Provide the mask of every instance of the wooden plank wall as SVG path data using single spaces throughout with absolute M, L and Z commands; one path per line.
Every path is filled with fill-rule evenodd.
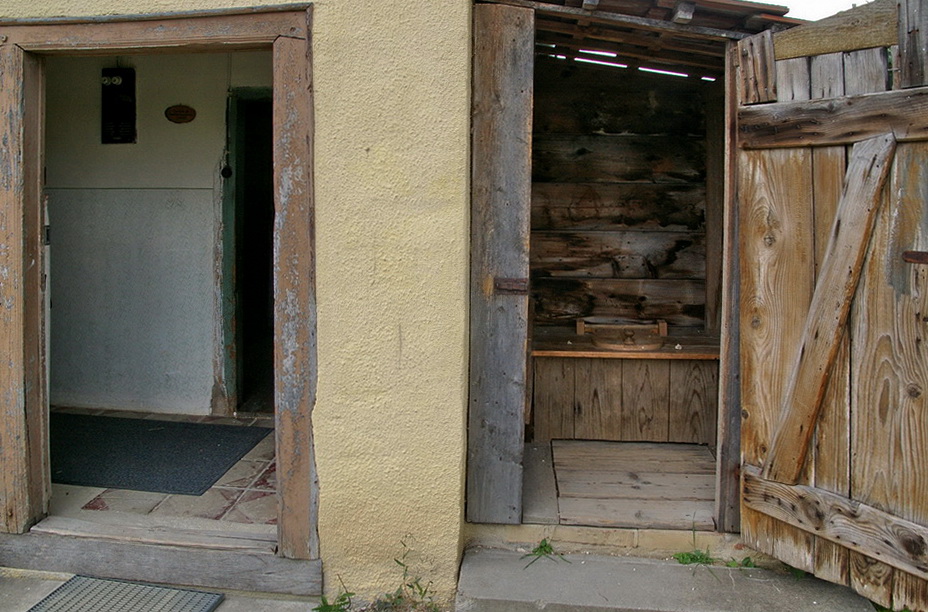
M 538 442 L 554 439 L 575 439 L 619 441 L 681 442 L 715 445 L 718 386 L 718 362 L 713 360 L 664 360 L 549 358 L 535 358 L 535 401 L 534 440 Z
M 706 176 L 706 93 L 716 85 L 699 80 L 649 75 L 637 71 L 595 66 L 541 56 L 536 59 L 535 82 L 531 256 L 532 288 L 536 325 L 573 325 L 575 318 L 592 315 L 666 319 L 670 325 L 704 327 L 706 320 L 707 233 Z
M 849 145 L 820 141 L 818 147 L 770 143 L 773 148 L 742 148 L 739 152 L 739 206 L 741 245 L 742 448 L 746 472 L 741 532 L 750 545 L 820 577 L 849 586 L 882 605 L 895 609 L 928 610 L 928 574 L 921 563 L 906 561 L 910 547 L 901 545 L 882 552 L 874 540 L 875 551 L 860 534 L 872 529 L 919 533 L 928 525 L 928 402 L 924 390 L 928 384 L 928 359 L 922 345 L 928 326 L 928 267 L 903 262 L 904 250 L 928 250 L 928 142 L 907 142 L 898 145 L 851 310 L 827 385 L 810 455 L 795 487 L 763 478 L 754 466 L 764 466 L 777 427 L 781 425 L 781 404 L 814 285 L 821 272 L 826 247 L 836 230 L 833 226 L 849 160 Z M 781 49 L 778 42 L 776 70 L 776 102 L 828 100 L 845 96 L 885 92 L 894 86 L 888 59 L 898 55 L 884 46 L 802 57 Z M 819 496 L 826 513 L 835 512 L 846 502 L 856 515 L 879 517 L 876 523 L 822 519 L 822 526 L 766 505 L 760 498 L 787 500 L 798 491 L 806 501 Z M 800 28 L 783 36 L 784 50 L 806 48 L 818 30 L 814 24 L 804 36 Z M 847 532 L 836 535 L 828 531 L 839 522 Z M 830 120 L 831 130 L 849 130 Z M 745 142 L 753 137 L 749 128 L 743 132 Z M 889 7 L 890 3 L 879 1 L 873 7 Z M 925 91 L 912 89 L 913 100 Z

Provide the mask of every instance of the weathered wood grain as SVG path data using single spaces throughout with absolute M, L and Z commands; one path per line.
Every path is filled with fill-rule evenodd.
M 889 80 L 888 56 L 886 49 L 880 47 L 849 52 L 844 54 L 844 95 L 853 95 L 882 92 L 888 90 Z
M 706 276 L 706 252 L 705 235 L 701 233 L 678 232 L 622 231 L 605 232 L 599 231 L 533 231 L 531 236 L 530 263 L 532 277 L 577 277 L 639 279 L 655 278 L 670 279 L 674 278 L 703 280 Z
M 716 441 L 717 407 L 718 391 L 718 365 L 711 361 L 675 361 L 670 363 L 668 441 L 714 445 Z
M 882 196 L 881 192 L 890 169 L 896 144 L 891 135 L 856 144 L 849 159 L 844 191 L 830 235 L 821 272 L 818 279 L 786 390 L 781 403 L 781 416 L 764 469 L 765 478 L 791 484 L 798 482 L 821 406 L 826 384 L 837 354 L 853 296 L 856 290 Z
M 560 358 L 540 358 L 534 360 L 534 442 L 545 442 L 553 439 L 574 437 L 574 404 L 576 395 L 575 380 L 575 370 L 577 360 Z
M 46 339 L 49 314 L 46 310 L 47 288 L 46 248 L 45 243 L 46 208 L 43 196 L 45 162 L 44 158 L 45 78 L 40 56 L 26 53 L 23 58 L 24 97 L 23 102 L 23 152 L 24 188 L 22 205 L 23 223 L 23 311 L 23 380 L 28 447 L 30 522 L 46 516 L 51 493 L 48 430 L 48 368 Z
M 737 49 L 731 46 L 726 59 L 728 68 L 724 82 L 724 140 L 722 270 L 720 334 L 718 435 L 716 441 L 717 455 L 716 516 L 719 531 L 740 532 L 741 401 L 740 396 L 741 379 L 740 362 L 740 267 L 738 207 L 736 198 L 738 181 L 735 119 L 737 107 L 737 71 L 734 67 Z
M 670 367 L 669 362 L 649 360 L 630 360 L 624 362 L 622 397 L 622 440 L 633 441 L 666 440 L 668 435 Z
M 230 14 L 220 12 L 182 13 L 174 18 L 164 15 L 154 19 L 120 18 L 104 21 L 87 19 L 83 21 L 27 25 L 9 25 L 2 28 L 8 43 L 17 45 L 23 49 L 51 54 L 96 53 L 111 53 L 126 49 L 144 48 L 152 52 L 161 50 L 180 51 L 206 50 L 213 45 L 222 45 L 224 49 L 268 47 L 280 36 L 306 39 L 309 35 L 305 5 L 292 5 L 275 11 L 239 9 Z
M 558 134 L 537 134 L 533 147 L 532 174 L 535 182 L 702 182 L 705 177 L 705 144 L 703 138 L 672 136 Z
M 764 479 L 756 467 L 744 466 L 744 500 L 746 505 L 760 512 L 808 532 L 830 540 L 862 554 L 878 558 L 883 562 L 921 577 L 928 577 L 928 528 L 843 496 L 805 485 L 788 485 Z
M 523 424 L 526 378 L 528 295 L 501 295 L 494 292 L 494 278 L 528 278 L 528 254 L 531 178 L 531 122 L 534 43 L 532 10 L 498 5 L 474 6 L 474 72 L 472 132 L 471 290 L 470 389 L 467 491 L 467 519 L 473 522 L 520 523 L 521 515 Z
M 810 100 L 810 58 L 802 57 L 789 59 L 777 60 L 776 64 L 777 102 Z
M 26 76 L 25 53 L 16 45 L 2 45 L 0 49 L 0 117 L 5 118 L 0 124 L 0 215 L 0 298 L 0 350 L 6 357 L 0 367 L 0 409 L 2 416 L 0 458 L 4 467 L 0 476 L 0 531 L 7 533 L 23 533 L 36 518 L 37 500 L 33 498 L 36 489 L 30 484 L 34 476 L 29 443 L 31 437 L 29 429 L 26 413 L 24 350 L 28 341 L 24 336 L 26 316 L 24 242 L 24 220 L 27 192 L 25 164 L 34 157 L 27 150 L 27 143 L 24 137 L 26 89 L 24 81 Z
M 775 54 L 778 60 L 791 58 L 812 56 L 877 47 L 884 47 L 896 44 L 897 40 L 896 0 L 876 0 L 851 10 L 841 12 L 834 16 L 776 33 L 774 37 Z
M 810 58 L 810 99 L 825 99 L 839 97 L 845 95 L 844 84 L 844 53 L 830 53 L 829 54 L 817 55 Z
M 696 183 L 536 183 L 532 186 L 532 215 L 531 224 L 533 230 L 601 230 L 638 229 L 654 231 L 706 231 L 706 186 Z
M 849 551 L 850 563 L 850 586 L 858 593 L 878 604 L 889 608 L 893 607 L 892 599 L 894 578 L 896 572 L 892 566 L 874 559 L 870 556 L 853 551 Z
M 622 395 L 623 379 L 623 361 L 607 359 L 574 360 L 586 366 L 578 366 L 575 391 L 575 404 L 574 437 L 579 439 L 622 440 L 621 432 L 623 405 Z
M 573 326 L 569 328 L 563 327 L 540 327 L 535 330 L 532 346 L 532 354 L 536 357 L 562 357 L 582 359 L 587 358 L 617 360 L 629 359 L 706 360 L 717 361 L 720 355 L 718 338 L 696 333 L 676 333 L 680 331 L 692 331 L 688 330 L 673 329 L 666 343 L 658 349 L 649 351 L 618 351 L 600 348 L 592 343 L 592 337 L 587 334 L 579 336 Z
M 740 93 L 739 100 L 742 105 L 750 105 L 771 102 L 777 100 L 777 75 L 772 34 L 770 29 L 737 42 L 738 52 L 740 83 Z
M 898 0 L 898 40 L 900 61 L 899 72 L 901 86 L 904 88 L 928 85 L 928 69 L 926 57 L 928 53 L 928 5 L 921 0 Z
M 742 385 L 742 451 L 745 462 L 755 465 L 763 464 L 779 414 L 779 407 L 793 360 L 793 348 L 800 339 L 813 288 L 813 231 L 811 153 L 806 150 L 773 150 L 769 151 L 741 151 L 739 191 L 743 209 L 739 211 L 741 243 L 741 301 L 740 318 Z
M 322 592 L 322 565 L 320 560 L 295 560 L 282 558 L 273 554 L 121 541 L 67 535 L 31 534 L 23 535 L 0 535 L 0 553 L 7 567 L 80 574 L 109 578 L 178 585 L 312 596 L 319 596 Z
M 552 444 L 559 495 L 558 504 L 562 524 L 570 524 L 615 527 L 690 529 L 714 529 L 712 506 L 714 502 L 714 460 L 707 447 L 688 444 L 612 443 L 576 441 L 556 441 Z
M 744 148 L 801 147 L 852 144 L 891 132 L 899 142 L 916 141 L 928 138 L 928 87 L 882 93 L 876 93 L 825 100 L 777 103 L 741 108 L 739 112 L 739 145 Z
M 851 489 L 855 499 L 904 519 L 928 526 L 928 470 L 924 469 L 924 458 L 928 452 L 928 400 L 923 390 L 928 386 L 928 362 L 921 341 L 928 330 L 924 315 L 928 310 L 928 271 L 922 266 L 913 266 L 902 261 L 900 255 L 906 249 L 928 245 L 925 211 L 928 177 L 924 162 L 928 156 L 928 143 L 899 145 L 887 193 L 891 195 L 878 218 L 869 255 L 865 264 L 850 327 L 852 339 L 851 376 L 853 380 L 851 438 L 852 448 L 867 449 L 864 453 L 855 453 L 851 469 Z M 892 590 L 892 583 L 867 582 L 865 574 L 860 581 L 873 592 Z M 871 564 L 866 566 L 877 578 L 887 572 Z M 883 595 L 876 599 L 885 601 L 889 596 Z
M 577 318 L 591 316 L 624 317 L 642 319 L 664 319 L 671 325 L 696 327 L 701 326 L 704 319 L 705 281 L 685 280 L 589 279 L 562 279 L 540 278 L 532 280 L 532 295 L 535 302 L 536 321 L 539 325 L 560 324 L 572 324 Z
M 315 228 L 313 182 L 313 84 L 310 59 L 311 41 L 281 37 L 274 44 L 274 153 L 275 211 L 274 254 L 274 331 L 275 371 L 274 396 L 276 420 L 275 427 L 278 468 L 278 529 L 280 554 L 291 559 L 318 559 L 317 515 L 318 489 L 313 448 L 312 411 L 315 404 L 317 375 L 315 289 Z

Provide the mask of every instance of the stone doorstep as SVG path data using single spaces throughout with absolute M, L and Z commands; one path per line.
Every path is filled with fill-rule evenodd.
M 872 604 L 849 589 L 810 577 L 798 578 L 793 575 L 760 568 L 734 569 L 721 566 L 683 566 L 674 561 L 601 555 L 569 554 L 562 560 L 542 558 L 530 566 L 522 553 L 490 549 L 470 549 L 464 553 L 455 608 L 459 612 L 525 612 L 541 610 L 556 612 L 578 611 L 613 612 L 762 612 L 815 610 L 821 612 L 874 612 Z

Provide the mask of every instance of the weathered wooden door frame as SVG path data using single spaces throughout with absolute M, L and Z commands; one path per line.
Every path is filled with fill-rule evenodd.
M 474 30 L 471 255 L 471 344 L 466 517 L 469 522 L 519 524 L 522 518 L 522 465 L 524 438 L 523 410 L 530 376 L 525 364 L 528 357 L 529 223 L 531 199 L 531 164 L 534 31 L 534 4 L 508 6 L 506 0 L 474 6 Z M 718 192 L 722 198 L 721 218 L 716 218 L 722 237 L 721 329 L 715 517 L 718 531 L 737 532 L 740 526 L 740 433 L 738 335 L 737 223 L 735 218 L 732 151 L 735 101 L 733 75 L 725 72 L 724 123 L 718 131 L 724 140 Z M 736 33 L 722 33 L 731 40 L 741 37 Z
M 50 490 L 47 443 L 48 435 L 42 277 L 41 197 L 43 184 L 44 55 L 92 55 L 138 53 L 219 52 L 242 49 L 268 49 L 273 51 L 274 106 L 275 258 L 275 416 L 278 471 L 278 554 L 289 559 L 315 559 L 319 556 L 316 525 L 317 495 L 311 424 L 316 388 L 316 337 L 312 138 L 311 5 L 303 5 L 143 16 L 25 21 L 0 24 L 0 223 L 0 342 L 7 358 L 0 369 L 0 458 L 3 468 L 0 480 L 0 533 L 23 533 L 47 513 Z

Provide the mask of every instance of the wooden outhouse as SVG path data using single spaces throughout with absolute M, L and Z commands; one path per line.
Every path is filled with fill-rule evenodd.
M 476 5 L 475 32 L 471 389 L 467 513 L 468 521 L 739 531 L 750 546 L 895 608 L 928 608 L 926 443 L 926 243 L 928 231 L 924 169 L 925 2 L 881 0 L 816 23 L 790 27 L 778 9 L 741 2 L 630 3 L 501 1 Z M 712 27 L 737 14 L 737 26 Z

